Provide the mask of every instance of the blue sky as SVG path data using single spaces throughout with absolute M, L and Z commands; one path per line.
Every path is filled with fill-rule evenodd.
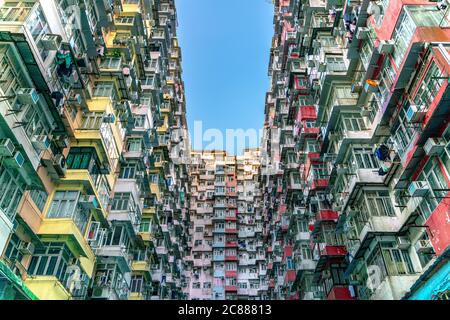
M 176 0 L 178 19 L 177 33 L 182 51 L 182 63 L 187 105 L 187 115 L 192 144 L 197 150 L 200 146 L 194 142 L 194 121 L 202 121 L 203 130 L 217 128 L 226 136 L 226 129 L 251 129 L 260 130 L 263 124 L 265 94 L 269 86 L 267 71 L 273 28 L 273 8 L 272 1 L 264 0 Z M 259 146 L 259 139 L 256 145 L 249 145 L 250 147 Z M 237 151 L 228 149 L 232 154 Z M 202 147 L 208 145 L 207 140 Z

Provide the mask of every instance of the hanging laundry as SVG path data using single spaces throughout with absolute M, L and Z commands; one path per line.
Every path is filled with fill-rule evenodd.
M 378 160 L 383 161 L 390 161 L 390 148 L 383 144 L 377 148 L 375 153 Z

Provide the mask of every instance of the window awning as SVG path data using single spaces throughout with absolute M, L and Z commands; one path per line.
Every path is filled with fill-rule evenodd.
M 31 300 L 38 300 L 37 296 L 33 294 L 18 276 L 13 273 L 10 269 L 4 262 L 0 260 L 0 278 L 4 277 L 5 278 L 12 283 L 15 289 L 21 293 L 24 297 L 25 298 Z

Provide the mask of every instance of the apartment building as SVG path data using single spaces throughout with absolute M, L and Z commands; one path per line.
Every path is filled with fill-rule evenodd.
M 0 255 L 0 299 L 122 299 L 183 299 L 182 286 L 189 220 L 189 184 L 187 166 L 189 150 L 185 113 L 184 86 L 181 77 L 181 54 L 176 35 L 176 11 L 173 0 L 135 0 L 113 1 L 69 0 L 47 1 L 1 1 L 0 6 L 0 58 L 2 71 L 0 77 Z
M 259 189 L 259 170 L 260 166 L 258 149 L 249 149 L 244 151 L 243 156 L 230 156 L 224 151 L 192 151 L 190 168 L 191 180 L 191 255 L 189 260 L 188 275 L 190 279 L 189 299 L 197 299 L 233 300 L 240 299 L 260 299 L 264 297 L 266 289 L 265 276 L 266 265 L 263 246 L 261 205 Z
M 264 136 L 262 148 L 262 187 L 264 205 L 265 235 L 267 240 L 269 295 L 271 299 L 326 299 L 330 300 L 379 299 L 448 299 L 450 186 L 450 112 L 448 108 L 449 30 L 448 3 L 423 1 L 367 1 L 275 0 L 274 34 L 270 56 L 269 71 L 272 86 L 266 97 Z

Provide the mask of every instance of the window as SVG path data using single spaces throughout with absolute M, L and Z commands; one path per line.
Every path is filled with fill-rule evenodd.
M 44 243 L 43 247 L 37 247 L 31 259 L 28 269 L 28 274 L 33 275 L 56 276 L 60 282 L 64 285 L 67 278 L 66 272 L 68 265 L 72 262 L 73 256 L 65 243 Z
M 348 69 L 347 68 L 344 61 L 342 57 L 338 56 L 327 56 L 326 58 L 327 70 L 329 71 L 336 72 L 345 71 Z
M 127 150 L 130 152 L 138 152 L 142 151 L 142 141 L 141 139 L 137 139 L 133 138 L 134 139 L 128 139 L 127 144 Z M 156 159 L 155 161 L 157 162 Z
M 126 230 L 124 226 L 120 225 L 114 225 L 109 231 L 108 229 L 107 235 L 105 241 L 105 245 L 112 246 L 121 246 L 127 248 L 128 248 L 129 244 L 130 244 L 130 240 Z
M 414 101 L 417 106 L 423 106 L 427 109 L 432 103 L 434 99 L 441 87 L 444 81 L 444 74 L 439 68 L 434 61 L 433 61 L 427 71 L 423 80 L 419 82 L 419 87 L 414 97 Z
M 363 118 L 358 115 L 354 114 L 343 114 L 341 117 L 341 121 L 342 126 L 341 126 L 343 130 L 352 131 L 360 131 L 365 130 L 365 126 Z
M 17 208 L 22 197 L 25 185 L 20 181 L 20 179 L 17 175 L 12 173 L 7 169 L 0 163 L 0 207 L 4 212 L 12 221 L 15 216 Z
M 48 197 L 48 193 L 44 190 L 31 190 L 30 192 L 30 196 L 34 203 L 39 209 L 42 213 L 42 210 L 44 210 L 45 203 L 47 202 Z
M 87 170 L 92 174 L 97 174 L 99 171 L 99 160 L 97 156 L 95 148 L 87 147 L 89 148 L 81 148 L 73 147 L 70 151 L 66 161 L 68 169 L 83 169 Z
M 50 208 L 47 214 L 47 218 L 63 218 L 72 215 L 75 210 L 78 200 L 80 193 L 79 191 L 70 191 L 56 191 L 53 198 Z
M 93 95 L 96 97 L 110 97 L 114 100 L 117 100 L 117 95 L 115 91 L 114 84 L 113 82 L 109 82 L 103 81 L 105 82 L 96 82 L 95 84 L 94 91 Z
M 357 167 L 357 168 L 364 169 L 376 168 L 378 165 L 378 163 L 371 148 L 353 148 L 353 158 Z
M 48 219 L 61 219 L 68 218 L 73 220 L 75 224 L 83 235 L 84 235 L 90 215 L 89 210 L 85 210 L 77 205 L 80 195 L 80 191 L 75 191 L 66 190 L 62 191 L 56 191 L 52 200 L 47 216 Z
M 392 138 L 395 146 L 400 156 L 403 156 L 411 142 L 414 138 L 416 131 L 413 126 L 408 123 L 406 116 L 407 111 L 410 105 L 409 101 L 405 101 L 405 102 L 401 109 L 399 113 L 397 124 L 396 123 L 397 128 L 394 127 L 395 132 Z
M 364 195 L 366 202 L 367 207 L 366 211 L 370 213 L 371 216 L 395 216 L 395 211 L 391 199 L 389 195 L 389 191 L 366 191 Z
M 414 274 L 413 266 L 409 255 L 408 250 L 403 250 L 396 248 L 393 243 L 389 242 L 382 242 L 381 244 L 383 256 L 385 261 L 386 267 L 389 275 L 393 275 Z
M 443 172 L 440 167 L 438 159 L 434 157 L 429 160 L 425 166 L 422 172 L 417 179 L 419 181 L 427 181 L 431 189 L 421 202 L 419 206 L 424 217 L 426 219 L 430 216 L 439 204 L 443 200 L 447 193 L 448 188 L 449 188 L 445 177 Z
M 100 64 L 100 69 L 119 69 L 121 64 L 121 58 L 115 57 L 107 57 L 103 58 Z
M 302 258 L 307 260 L 311 260 L 313 258 L 312 254 L 312 250 L 308 244 L 301 244 L 301 250 L 300 248 Z
M 139 293 L 143 291 L 144 283 L 144 279 L 142 275 L 133 275 L 131 278 L 131 282 L 130 291 L 133 292 L 137 292 Z
M 144 128 L 145 126 L 146 115 L 135 115 L 134 118 L 135 121 L 134 122 L 135 127 L 140 128 Z
M 18 249 L 22 241 L 21 241 L 15 233 L 13 233 L 7 247 L 5 252 L 5 256 L 12 262 L 16 261 L 21 262 L 23 257 L 23 255 Z
M 114 196 L 112 203 L 112 210 L 116 210 L 134 212 L 136 207 L 135 204 L 134 200 L 131 194 L 132 193 L 116 193 Z
M 126 16 L 121 16 L 115 19 L 117 20 L 114 22 L 121 24 L 133 24 L 134 22 L 134 17 Z
M 395 47 L 394 51 L 392 55 L 396 64 L 398 68 L 402 62 L 407 49 L 410 43 L 416 27 L 412 19 L 409 14 L 407 14 L 405 10 L 403 10 L 398 20 L 398 22 L 394 32 L 393 40 L 395 41 Z
M 137 165 L 136 163 L 127 163 L 123 165 L 122 164 L 120 171 L 119 178 L 122 179 L 133 179 L 136 177 Z
M 152 224 L 152 220 L 147 218 L 143 218 L 141 221 L 139 228 L 139 232 L 150 232 L 151 230 Z
M 105 113 L 95 112 L 90 112 L 83 116 L 82 123 L 82 129 L 98 130 L 101 126 L 103 122 L 104 114 Z

